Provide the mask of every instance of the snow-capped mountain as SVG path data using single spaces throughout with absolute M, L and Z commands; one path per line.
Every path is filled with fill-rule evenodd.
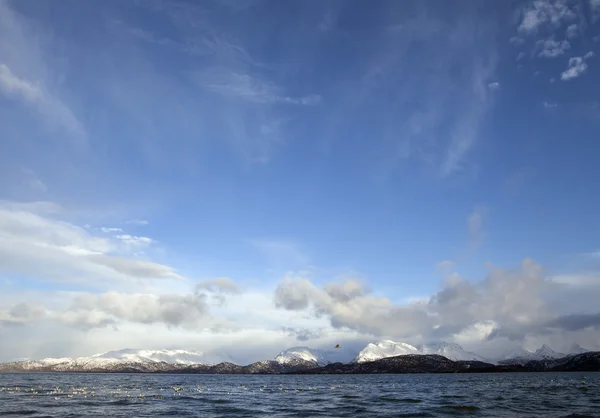
M 545 344 L 533 353 L 535 358 L 541 360 L 551 359 L 562 358 L 566 356 L 565 354 L 561 353 L 559 353 L 555 351 Z
M 529 361 L 548 360 L 557 359 L 566 357 L 566 354 L 555 351 L 547 345 L 545 344 L 535 351 L 526 350 L 520 347 L 513 348 L 504 354 L 498 361 L 500 364 L 524 364 Z M 570 353 L 573 354 L 580 354 L 587 351 L 578 346 L 574 346 L 574 350 L 585 350 L 578 353 Z
M 343 349 L 330 350 L 314 349 L 302 346 L 300 347 L 292 347 L 278 354 L 273 360 L 281 364 L 288 364 L 298 360 L 300 360 L 312 362 L 319 366 L 323 366 L 329 364 L 337 362 L 347 363 L 353 358 L 353 354 Z
M 207 365 L 212 365 L 221 362 L 221 359 L 213 357 L 207 357 L 204 353 L 196 351 L 176 350 L 148 350 L 122 349 L 93 355 L 89 357 L 67 358 L 47 358 L 39 360 L 14 362 L 13 364 L 18 364 L 20 369 L 25 370 L 34 370 L 51 369 L 55 371 L 88 370 L 109 370 L 117 368 L 136 366 L 140 366 L 145 369 L 154 369 L 168 365 L 172 366 Z
M 178 349 L 148 350 L 124 349 L 94 355 L 89 359 L 100 360 L 105 360 L 117 362 L 126 362 L 145 363 L 164 362 L 170 364 L 216 364 L 223 360 L 216 358 L 209 358 L 204 353 L 197 351 L 190 351 Z
M 434 343 L 416 346 L 401 342 L 396 342 L 389 340 L 385 340 L 375 343 L 370 343 L 357 355 L 354 361 L 358 363 L 368 362 L 390 357 L 402 355 L 413 354 L 421 355 L 428 354 L 437 354 L 454 361 L 463 360 L 471 360 L 484 361 L 483 358 L 474 353 L 466 351 L 457 344 L 444 342 Z
M 584 348 L 577 344 L 573 344 L 571 347 L 571 349 L 569 351 L 569 355 L 575 355 L 589 352 L 591 350 L 588 350 Z
M 475 353 L 465 350 L 459 345 L 455 343 L 439 342 L 437 343 L 433 343 L 417 346 L 417 348 L 421 354 L 437 354 L 454 361 L 486 361 L 484 358 Z
M 389 340 L 384 340 L 374 343 L 369 343 L 365 348 L 361 350 L 355 358 L 353 362 L 360 363 L 369 362 L 385 358 L 409 354 L 421 354 L 417 348 L 409 344 L 400 342 L 396 342 Z

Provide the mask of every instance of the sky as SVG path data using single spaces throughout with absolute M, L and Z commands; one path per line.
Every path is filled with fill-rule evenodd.
M 448 341 L 489 356 L 516 346 L 534 350 L 545 343 L 560 352 L 575 344 L 600 351 L 600 199 L 596 190 L 600 173 L 600 0 L 470 1 L 308 1 L 244 0 L 12 1 L 0 0 L 0 360 L 88 355 L 123 348 L 182 348 L 224 355 L 240 364 L 271 357 L 292 346 L 357 348 L 382 338 L 413 343 Z

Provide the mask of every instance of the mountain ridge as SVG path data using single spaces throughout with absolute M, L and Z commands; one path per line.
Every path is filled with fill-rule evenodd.
M 519 365 L 524 366 L 529 364 L 535 369 L 543 368 L 550 364 L 557 364 L 578 355 L 590 352 L 577 345 L 573 345 L 571 349 L 575 354 L 558 353 L 545 344 L 534 352 L 521 349 L 509 353 L 517 356 L 496 361 L 487 360 L 475 353 L 464 350 L 459 344 L 442 342 L 414 346 L 407 343 L 383 340 L 367 344 L 354 358 L 349 352 L 339 348 L 328 350 L 299 346 L 290 348 L 281 352 L 272 360 L 264 360 L 244 365 L 235 364 L 232 359 L 208 355 L 199 351 L 176 349 L 151 350 L 135 349 L 114 350 L 86 357 L 70 358 L 50 358 L 0 363 L 0 372 L 4 371 L 93 372 L 183 372 L 188 371 L 194 373 L 257 373 L 261 370 L 270 373 L 284 373 L 326 367 L 332 364 L 363 364 L 395 357 L 437 355 L 455 362 L 472 362 L 503 366 Z M 543 367 L 534 362 L 545 362 Z

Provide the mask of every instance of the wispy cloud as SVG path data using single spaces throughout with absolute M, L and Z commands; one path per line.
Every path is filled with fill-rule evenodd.
M 467 219 L 467 224 L 468 228 L 470 247 L 472 251 L 482 245 L 485 236 L 484 227 L 484 216 L 485 210 L 480 207 L 474 209 Z
M 594 22 L 600 19 L 600 0 L 589 0 L 590 7 L 592 11 L 593 16 L 593 20 Z
M 273 266 L 286 269 L 295 269 L 307 267 L 310 262 L 310 258 L 296 243 L 285 240 L 268 240 L 263 239 L 259 240 L 253 240 L 249 242 L 266 257 L 268 262 Z
M 270 104 L 285 103 L 303 105 L 317 105 L 321 100 L 321 96 L 314 94 L 301 97 L 293 97 L 284 95 L 282 88 L 271 82 L 262 80 L 249 74 L 236 72 L 225 68 L 215 68 L 206 72 L 193 74 L 194 79 L 204 86 L 225 96 L 237 98 L 247 101 L 262 104 Z
M 143 279 L 183 279 L 171 267 L 145 260 L 130 258 L 131 247 L 147 246 L 152 240 L 145 237 L 137 237 L 123 234 L 116 237 L 96 236 L 86 229 L 58 218 L 56 213 L 39 210 L 39 206 L 12 204 L 8 203 L 0 205 L 0 270 L 7 274 L 32 275 L 41 281 L 70 283 L 97 288 L 124 281 Z
M 26 180 L 27 185 L 33 190 L 37 192 L 48 192 L 48 186 L 43 182 L 40 179 L 34 171 L 30 169 L 22 169 L 22 173 Z
M 11 70 L 8 65 L 2 63 L 0 66 L 0 92 L 10 98 L 17 99 L 28 105 L 33 106 L 49 125 L 57 124 L 76 137 L 85 137 L 85 131 L 83 126 L 66 104 L 49 93 L 39 82 L 35 83 L 20 77 Z
M 451 133 L 450 143 L 445 154 L 442 164 L 441 169 L 442 176 L 448 176 L 461 169 L 465 158 L 475 144 L 478 139 L 480 125 L 485 114 L 488 108 L 491 104 L 488 90 L 489 79 L 494 75 L 497 59 L 494 55 L 488 62 L 480 62 L 477 67 L 474 73 L 471 85 L 466 87 L 471 90 L 469 105 L 464 111 Z

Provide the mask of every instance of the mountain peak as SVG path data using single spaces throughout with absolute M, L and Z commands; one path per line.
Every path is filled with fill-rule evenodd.
M 428 354 L 437 354 L 445 357 L 451 360 L 475 360 L 484 361 L 481 357 L 473 353 L 466 351 L 459 345 L 455 343 L 444 342 L 444 341 L 415 346 L 402 342 L 396 342 L 389 340 L 384 340 L 373 343 L 369 343 L 356 357 L 354 361 L 357 363 L 369 362 L 385 358 L 413 354 L 419 355 Z

